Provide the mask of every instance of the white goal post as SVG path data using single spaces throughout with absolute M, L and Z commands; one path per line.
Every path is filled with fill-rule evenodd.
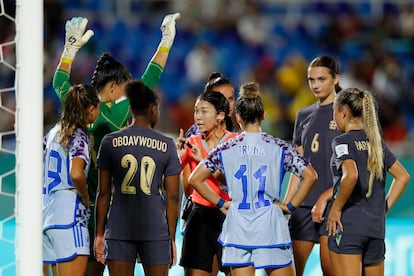
M 16 269 L 17 275 L 42 275 L 42 169 L 43 153 L 42 148 L 43 126 L 43 1 L 35 0 L 16 0 L 16 7 L 16 114 L 16 214 Z

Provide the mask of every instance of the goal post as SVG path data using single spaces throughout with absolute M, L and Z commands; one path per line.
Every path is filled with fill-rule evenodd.
M 16 269 L 17 275 L 42 275 L 42 169 L 43 153 L 42 148 L 43 126 L 43 1 L 35 0 L 16 0 L 16 7 L 16 127 L 16 207 L 15 211 L 16 219 Z

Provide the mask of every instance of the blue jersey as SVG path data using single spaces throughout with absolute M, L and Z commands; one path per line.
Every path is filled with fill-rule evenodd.
M 79 198 L 75 192 L 69 190 L 75 189 L 70 176 L 70 161 L 74 158 L 82 158 L 86 165 L 83 173 L 87 174 L 90 162 L 90 142 L 87 133 L 80 129 L 76 130 L 70 140 L 68 149 L 63 148 L 59 141 L 60 127 L 59 123 L 49 131 L 45 138 L 44 173 L 44 177 L 43 192 L 44 196 L 43 201 L 43 226 L 44 230 L 50 228 L 62 228 L 69 227 L 75 224 L 76 220 L 76 216 L 79 216 Z M 82 205 L 81 210 L 86 209 Z
M 388 149 L 383 142 L 384 160 L 384 177 L 382 181 L 375 179 L 372 186 L 372 192 L 371 196 L 367 196 L 370 173 L 367 169 L 368 155 L 368 141 L 365 133 L 362 129 L 345 133 L 335 138 L 332 143 L 333 154 L 332 157 L 332 171 L 334 182 L 334 199 L 339 191 L 342 174 L 342 163 L 346 160 L 350 159 L 356 162 L 358 173 L 358 180 L 350 196 L 342 209 L 341 221 L 344 227 L 343 234 L 356 235 L 361 235 L 383 239 L 385 235 L 385 189 L 386 179 L 385 181 L 386 171 L 395 163 L 396 158 Z M 333 200 L 329 207 L 333 204 Z
M 309 163 L 288 143 L 265 133 L 243 133 L 238 136 L 218 145 L 203 162 L 204 166 L 212 172 L 219 170 L 225 175 L 228 190 L 232 203 L 227 214 L 219 240 L 224 246 L 233 246 L 246 248 L 269 247 L 282 247 L 291 245 L 290 236 L 286 220 L 280 208 L 272 202 L 280 200 L 282 182 L 286 171 L 290 171 L 299 177 Z

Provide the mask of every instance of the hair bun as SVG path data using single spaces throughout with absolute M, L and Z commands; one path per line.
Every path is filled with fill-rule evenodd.
M 260 87 L 258 83 L 254 82 L 252 82 L 242 85 L 239 92 L 240 92 L 240 97 L 246 98 L 249 99 L 253 99 L 259 97 L 259 95 Z
M 223 77 L 221 73 L 219 72 L 212 72 L 209 76 L 208 78 L 208 82 L 215 80 L 215 79 Z

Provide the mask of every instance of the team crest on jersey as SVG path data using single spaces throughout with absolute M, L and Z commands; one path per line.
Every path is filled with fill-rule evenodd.
M 335 153 L 337 158 L 340 158 L 341 156 L 349 154 L 348 145 L 346 144 L 340 144 L 335 146 Z
M 329 124 L 329 129 L 332 130 L 337 130 L 338 129 L 337 126 L 336 122 L 333 120 L 331 120 Z

